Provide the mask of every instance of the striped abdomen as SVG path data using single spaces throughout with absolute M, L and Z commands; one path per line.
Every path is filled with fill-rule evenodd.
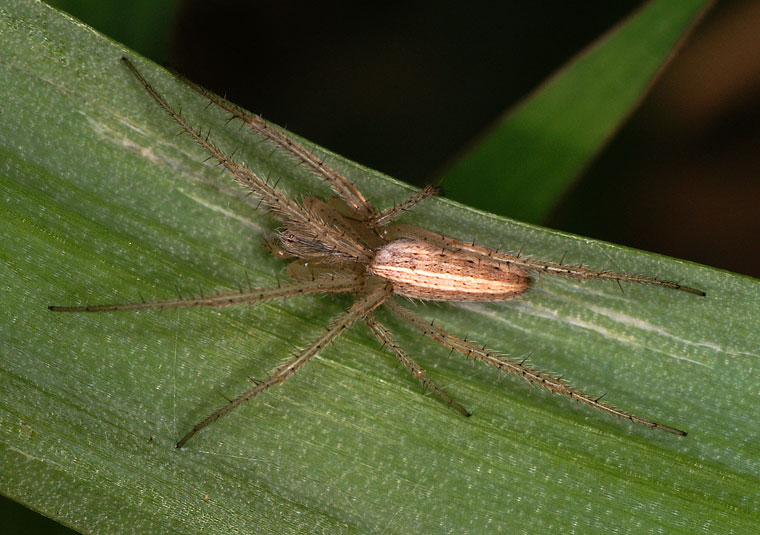
M 369 268 L 371 273 L 392 283 L 395 293 L 409 297 L 429 300 L 450 301 L 494 301 L 511 299 L 527 290 L 531 284 L 531 279 L 527 274 L 515 266 L 466 253 L 446 250 L 420 241 L 408 239 L 401 239 L 392 242 L 379 249 Z

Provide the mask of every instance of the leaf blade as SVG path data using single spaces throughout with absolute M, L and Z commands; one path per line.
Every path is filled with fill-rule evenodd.
M 172 449 L 178 435 L 248 384 L 248 376 L 261 376 L 321 330 L 348 300 L 302 300 L 227 311 L 186 311 L 180 314 L 49 315 L 48 304 L 172 296 L 175 283 L 183 292 L 234 286 L 246 278 L 274 285 L 281 264 L 256 244 L 273 222 L 252 209 L 225 177 L 202 163 L 203 154 L 160 113 L 118 63 L 123 50 L 43 6 L 17 2 L 12 13 L 4 7 L 3 57 L 0 82 L 15 103 L 0 114 L 2 276 L 6 286 L 0 313 L 1 375 L 0 432 L 2 492 L 84 532 L 179 531 L 364 532 L 454 531 L 479 533 L 497 527 L 514 532 L 568 528 L 691 531 L 696 524 L 741 532 L 756 524 L 759 505 L 747 497 L 757 484 L 757 435 L 750 422 L 757 410 L 757 280 L 498 218 L 440 199 L 410 215 L 408 221 L 483 243 L 554 260 L 567 250 L 567 261 L 639 271 L 705 286 L 707 299 L 639 287 L 618 288 L 544 278 L 525 300 L 499 305 L 417 307 L 419 312 L 455 332 L 517 355 L 534 352 L 533 361 L 592 391 L 608 391 L 616 404 L 685 426 L 692 434 L 684 442 L 611 421 L 510 380 L 499 381 L 493 372 L 455 358 L 390 320 L 397 337 L 435 379 L 476 415 L 464 420 L 421 390 L 365 330 L 356 328 L 280 389 L 219 422 L 186 451 Z M 225 146 L 236 147 L 249 164 L 278 176 L 294 194 L 327 193 L 320 181 L 264 147 L 220 126 L 225 120 L 166 74 L 144 61 L 139 66 L 162 91 Z M 331 154 L 329 158 L 383 206 L 403 197 L 409 189 Z M 40 53 L 34 43 L 56 43 Z
M 710 6 L 711 1 L 699 0 L 677 3 L 666 0 L 651 1 L 576 56 L 533 93 L 506 114 L 472 147 L 439 176 L 449 197 L 465 204 L 520 220 L 538 223 L 543 220 L 638 105 L 657 75 L 673 54 L 679 43 Z

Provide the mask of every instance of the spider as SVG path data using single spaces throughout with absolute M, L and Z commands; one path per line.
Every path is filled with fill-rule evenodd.
M 282 149 L 326 181 L 337 196 L 325 201 L 310 196 L 300 204 L 227 155 L 191 124 L 161 96 L 126 57 L 121 60 L 158 105 L 240 184 L 260 199 L 260 203 L 282 223 L 275 243 L 268 246 L 277 257 L 291 260 L 286 270 L 292 282 L 272 287 L 158 301 L 86 306 L 49 306 L 53 312 L 91 312 L 196 307 L 216 307 L 318 293 L 341 293 L 354 295 L 354 303 L 309 344 L 265 378 L 193 427 L 175 445 L 181 449 L 194 435 L 245 402 L 288 379 L 356 322 L 363 322 L 421 384 L 464 417 L 471 414 L 431 380 L 419 364 L 407 354 L 373 312 L 379 307 L 446 347 L 603 412 L 654 429 L 685 436 L 686 432 L 621 410 L 575 388 L 567 382 L 447 332 L 404 307 L 395 296 L 431 301 L 501 301 L 513 299 L 530 290 L 536 274 L 544 273 L 576 279 L 593 279 L 650 284 L 705 296 L 702 291 L 673 282 L 645 276 L 611 272 L 505 254 L 410 225 L 391 223 L 408 210 L 439 192 L 430 185 L 393 207 L 378 212 L 354 184 L 304 147 L 257 116 L 247 112 L 182 77 L 185 83 L 277 148 Z

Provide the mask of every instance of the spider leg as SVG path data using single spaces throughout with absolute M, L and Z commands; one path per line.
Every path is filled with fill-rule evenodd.
M 360 290 L 364 283 L 360 277 L 352 276 L 337 276 L 330 278 L 325 278 L 308 281 L 301 281 L 294 283 L 280 286 L 265 288 L 257 288 L 241 291 L 220 293 L 203 297 L 194 297 L 155 301 L 100 305 L 72 306 L 48 306 L 49 310 L 57 312 L 97 312 L 127 310 L 149 310 L 171 308 L 196 307 L 213 307 L 233 305 L 241 303 L 249 303 L 299 295 L 305 295 L 315 293 L 328 293 L 355 292 Z
M 420 381 L 424 388 L 428 389 L 438 396 L 447 404 L 464 416 L 469 417 L 471 414 L 454 400 L 442 389 L 435 384 L 425 373 L 421 366 L 409 356 L 405 352 L 397 343 L 389 330 L 377 321 L 372 313 L 365 318 L 365 322 L 381 342 L 391 350 L 411 374 Z
M 283 133 L 279 128 L 273 126 L 257 115 L 248 112 L 200 86 L 178 73 L 174 73 L 178 78 L 204 97 L 231 115 L 233 119 L 239 119 L 256 133 L 288 152 L 298 161 L 306 165 L 327 182 L 332 189 L 358 214 L 365 218 L 371 216 L 374 210 L 356 186 L 345 177 L 329 166 L 319 157 L 296 141 Z
M 154 100 L 179 126 L 215 160 L 230 173 L 237 181 L 257 195 L 263 204 L 270 208 L 278 217 L 286 221 L 290 230 L 296 229 L 308 237 L 319 237 L 339 254 L 343 254 L 356 261 L 367 261 L 371 256 L 362 245 L 346 236 L 336 233 L 335 229 L 292 199 L 276 190 L 275 186 L 262 179 L 252 171 L 235 161 L 194 127 L 159 94 L 128 59 L 123 56 L 122 61 Z M 344 179 L 339 184 L 349 184 L 355 189 L 354 185 Z M 309 154 L 301 146 L 296 144 L 305 154 Z M 290 143 L 289 137 L 282 138 Z
M 242 165 L 236 162 L 210 141 L 207 137 L 197 130 L 155 90 L 126 57 L 121 57 L 124 63 L 158 105 L 197 143 L 214 159 L 220 163 L 237 181 L 255 193 L 263 203 L 282 218 L 298 221 L 308 221 L 309 215 L 294 201 L 276 191 L 275 187 Z
M 441 190 L 437 186 L 428 185 L 423 189 L 414 194 L 401 203 L 372 216 L 368 221 L 368 225 L 375 228 L 384 226 L 390 223 L 404 213 L 423 201 L 433 196 L 440 194 Z
M 396 302 L 389 300 L 386 304 L 388 310 L 399 318 L 434 340 L 461 353 L 518 376 L 532 383 L 590 406 L 605 413 L 651 428 L 661 430 L 678 435 L 685 436 L 686 432 L 631 414 L 601 401 L 601 397 L 593 397 L 572 387 L 561 379 L 529 367 L 458 337 L 454 336 L 438 326 L 431 325 L 428 321 L 410 311 Z
M 357 301 L 342 315 L 327 328 L 321 335 L 305 348 L 296 354 L 292 359 L 281 365 L 266 379 L 261 381 L 254 387 L 239 396 L 198 424 L 177 442 L 176 447 L 180 448 L 198 432 L 227 414 L 243 403 L 257 396 L 270 388 L 283 382 L 297 372 L 301 367 L 318 354 L 329 344 L 358 320 L 365 318 L 391 295 L 392 289 L 389 284 L 384 284 Z

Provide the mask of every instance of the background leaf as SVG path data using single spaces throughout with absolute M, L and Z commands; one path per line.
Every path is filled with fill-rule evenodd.
M 600 38 L 501 119 L 439 178 L 449 197 L 468 205 L 529 222 L 541 223 L 641 100 L 652 80 L 672 55 L 675 47 L 711 2 L 706 0 L 684 1 L 656 0 L 647 3 L 615 28 Z M 475 176 L 479 187 L 472 187 Z
M 118 62 L 126 50 L 41 4 L 15 1 L 0 8 L 0 84 L 5 95 L 0 116 L 0 164 L 3 303 L 0 309 L 0 491 L 61 522 L 88 533 L 151 531 L 203 532 L 504 532 L 587 531 L 749 532 L 758 523 L 757 375 L 760 287 L 757 280 L 510 221 L 437 199 L 409 216 L 407 220 L 463 238 L 541 258 L 557 259 L 681 280 L 708 291 L 707 299 L 646 287 L 626 287 L 543 278 L 531 294 L 514 303 L 459 306 L 416 305 L 420 312 L 453 331 L 516 355 L 532 353 L 533 364 L 557 373 L 622 407 L 689 430 L 684 440 L 617 422 L 460 359 L 398 324 L 392 324 L 401 342 L 474 416 L 466 421 L 420 390 L 364 328 L 355 328 L 295 378 L 212 427 L 181 452 L 171 448 L 178 435 L 248 384 L 248 376 L 262 376 L 349 304 L 345 299 L 304 299 L 231 310 L 99 315 L 54 315 L 46 305 L 170 296 L 176 284 L 183 292 L 235 287 L 248 276 L 258 284 L 274 284 L 282 265 L 259 245 L 274 226 L 218 169 L 201 163 L 205 156 L 165 118 Z M 140 61 L 143 72 L 198 125 L 256 169 L 282 179 L 281 185 L 296 195 L 328 193 L 320 181 L 242 131 L 224 125 L 225 118 L 158 68 Z M 380 207 L 404 197 L 410 190 L 386 177 L 331 155 L 331 161 L 360 185 Z
M 96 2 L 85 0 L 46 0 L 46 3 L 78 18 L 99 31 L 118 41 L 129 44 L 133 50 L 160 63 L 167 61 L 172 24 L 177 15 L 180 0 L 164 0 L 157 2 L 150 0 L 100 0 Z

